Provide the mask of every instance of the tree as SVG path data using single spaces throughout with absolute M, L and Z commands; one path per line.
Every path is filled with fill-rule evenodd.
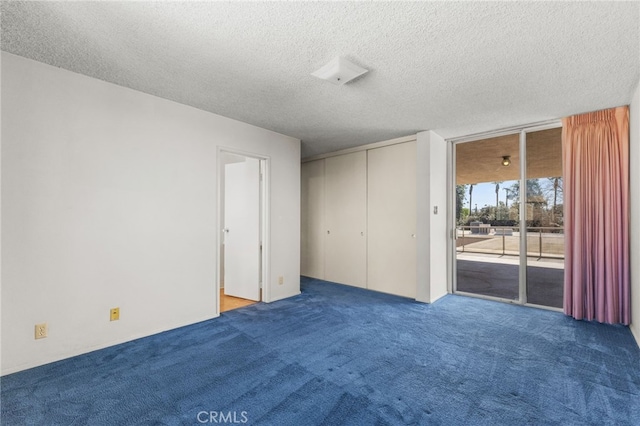
M 563 203 L 563 181 L 562 177 L 549 177 L 544 180 L 542 184 L 542 189 L 547 199 L 548 200 L 553 199 L 552 205 L 551 218 L 552 222 L 556 223 L 556 215 L 558 211 L 558 205 Z
M 498 220 L 498 212 L 499 200 L 499 196 L 500 182 L 493 182 L 495 185 L 496 203 L 495 220 Z
M 559 185 L 558 184 L 558 178 L 555 178 L 554 181 L 554 197 L 553 201 L 552 220 L 556 221 L 555 220 L 555 215 L 557 203 L 557 197 Z
M 532 197 L 539 196 L 544 196 L 543 191 L 540 184 L 539 179 L 527 179 L 527 190 L 526 197 L 527 199 Z M 516 181 L 509 189 L 510 195 L 508 197 L 518 203 L 520 195 L 520 181 Z M 524 201 L 527 202 L 527 200 Z
M 456 185 L 456 219 L 459 220 L 461 219 L 461 215 L 463 206 L 466 196 L 466 185 Z

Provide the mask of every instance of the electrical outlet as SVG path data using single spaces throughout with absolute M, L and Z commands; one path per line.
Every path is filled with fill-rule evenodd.
M 48 334 L 48 328 L 47 323 L 43 323 L 41 324 L 36 324 L 35 327 L 35 339 L 39 339 L 46 338 Z
M 278 280 L 278 284 L 281 285 L 285 284 L 284 283 L 284 278 L 283 276 L 279 276 Z
M 119 320 L 119 307 L 115 307 L 117 308 L 112 308 L 110 311 L 110 321 L 115 321 Z

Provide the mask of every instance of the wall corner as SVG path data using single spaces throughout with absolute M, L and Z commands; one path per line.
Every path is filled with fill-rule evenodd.
M 448 212 L 447 195 L 448 191 L 447 142 L 439 135 L 431 130 L 416 134 L 417 148 L 417 242 L 417 283 L 416 300 L 423 302 L 430 303 L 446 294 L 448 285 L 447 258 L 447 222 Z
M 629 110 L 629 128 L 630 132 L 629 147 L 629 166 L 630 180 L 629 184 L 630 192 L 630 235 L 637 235 L 640 231 L 640 82 L 639 82 L 633 95 Z M 631 320 L 630 329 L 640 347 L 640 265 L 640 241 L 636 238 L 630 238 L 630 250 Z

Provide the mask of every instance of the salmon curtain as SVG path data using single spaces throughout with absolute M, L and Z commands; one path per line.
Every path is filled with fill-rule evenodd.
M 629 110 L 627 106 L 563 118 L 562 140 L 564 177 L 565 250 L 564 313 L 578 319 L 595 320 L 600 322 L 630 324 L 629 207 Z

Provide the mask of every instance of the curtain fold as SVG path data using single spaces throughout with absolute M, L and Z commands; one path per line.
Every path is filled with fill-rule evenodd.
M 563 118 L 562 144 L 563 149 L 565 230 L 565 258 L 564 313 L 578 319 L 595 320 L 600 322 L 630 324 L 629 205 L 629 110 L 627 106 Z

